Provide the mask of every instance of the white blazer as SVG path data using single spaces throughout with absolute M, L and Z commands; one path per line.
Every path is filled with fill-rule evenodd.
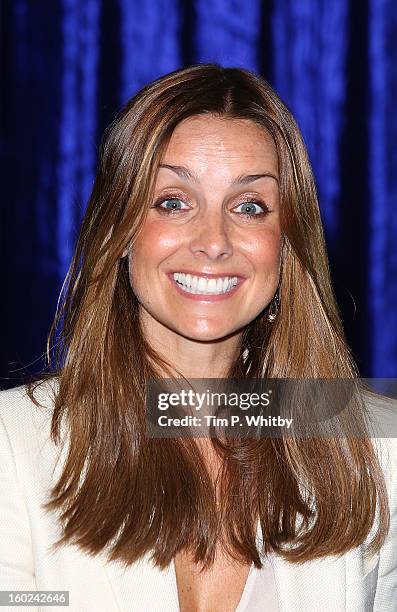
M 49 490 L 59 478 L 64 457 L 62 452 L 56 466 L 60 449 L 50 441 L 51 405 L 47 388 L 38 393 L 38 399 L 46 401 L 47 408 L 41 411 L 27 398 L 24 387 L 0 392 L 0 590 L 68 590 L 70 594 L 69 608 L 51 607 L 10 607 L 10 610 L 58 611 L 64 609 L 73 612 L 179 612 L 178 597 L 174 563 L 164 571 L 157 569 L 151 562 L 148 555 L 124 571 L 119 563 L 107 563 L 104 556 L 91 557 L 74 546 L 65 546 L 55 554 L 50 555 L 49 548 L 61 535 L 54 513 L 45 512 L 40 505 L 48 499 Z M 339 557 L 334 556 L 297 565 L 289 563 L 275 554 L 273 566 L 280 612 L 362 612 L 366 611 L 387 612 L 397 611 L 397 439 L 378 437 L 382 464 L 386 478 L 391 512 L 391 527 L 386 541 L 379 554 L 367 558 L 364 554 L 364 546 L 360 546 Z M 394 432 L 397 412 L 394 408 L 386 414 L 393 422 Z

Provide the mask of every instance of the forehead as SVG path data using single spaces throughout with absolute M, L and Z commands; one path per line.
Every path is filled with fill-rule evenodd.
M 272 137 L 267 130 L 251 120 L 215 116 L 211 115 L 197 115 L 186 119 L 177 125 L 164 152 L 162 161 L 188 164 L 216 163 L 243 164 L 251 168 L 254 164 L 259 170 L 265 164 L 267 168 L 277 172 L 278 160 L 277 151 Z

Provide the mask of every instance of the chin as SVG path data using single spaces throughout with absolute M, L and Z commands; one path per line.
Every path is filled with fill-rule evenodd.
M 188 326 L 173 330 L 177 333 L 191 340 L 202 342 L 220 341 L 229 337 L 241 330 L 241 327 L 220 325 L 218 326 L 212 325 L 205 328 L 203 327 Z

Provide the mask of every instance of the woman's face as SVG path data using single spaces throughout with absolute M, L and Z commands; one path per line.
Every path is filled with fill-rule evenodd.
M 135 244 L 130 261 L 130 276 L 132 287 L 140 303 L 140 316 L 144 326 L 155 334 L 174 333 L 196 341 L 218 340 L 240 331 L 268 305 L 278 286 L 281 243 L 279 214 L 278 159 L 273 140 L 267 132 L 251 121 L 199 115 L 185 120 L 176 127 L 165 152 L 156 179 L 154 197 L 150 203 L 147 217 Z

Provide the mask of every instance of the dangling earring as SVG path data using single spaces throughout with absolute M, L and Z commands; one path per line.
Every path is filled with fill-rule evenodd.
M 270 323 L 273 323 L 277 316 L 279 308 L 280 300 L 279 291 L 277 290 L 270 304 L 268 313 L 267 318 Z

